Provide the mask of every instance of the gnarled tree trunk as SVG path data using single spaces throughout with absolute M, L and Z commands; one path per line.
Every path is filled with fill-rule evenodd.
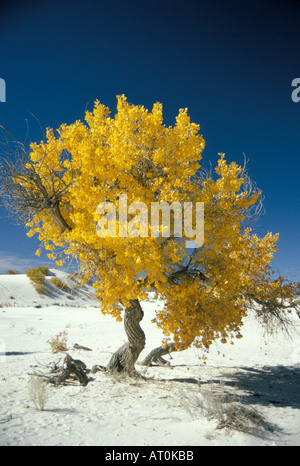
M 125 309 L 124 324 L 125 330 L 129 341 L 119 348 L 113 355 L 106 368 L 106 371 L 113 372 L 125 372 L 131 375 L 135 375 L 135 364 L 141 352 L 145 346 L 145 335 L 139 324 L 143 318 L 144 314 L 138 299 L 136 299 L 131 301 L 130 306 Z
M 158 347 L 151 351 L 148 355 L 141 363 L 141 365 L 146 366 L 150 366 L 155 363 L 159 365 L 170 365 L 170 363 L 164 359 L 163 358 L 162 356 L 164 356 L 171 353 L 171 352 L 182 351 L 185 349 L 183 345 L 179 347 L 173 342 L 174 343 L 170 343 L 163 347 L 163 346 Z

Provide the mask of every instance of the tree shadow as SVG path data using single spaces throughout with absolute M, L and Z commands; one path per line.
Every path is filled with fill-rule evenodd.
M 296 366 L 265 366 L 261 368 L 242 367 L 234 373 L 229 374 L 228 372 L 223 374 L 224 378 L 221 376 L 219 380 L 202 381 L 200 385 L 216 382 L 216 383 L 225 382 L 225 388 L 229 386 L 246 393 L 238 395 L 240 401 L 247 404 L 265 406 L 290 407 L 296 409 L 300 409 L 300 368 Z
M 78 412 L 78 410 L 73 408 L 54 408 L 46 409 L 46 407 L 43 411 L 55 413 L 64 414 L 77 414 Z
M 161 379 L 161 381 L 166 382 L 175 382 L 184 383 L 195 384 L 199 384 L 199 380 L 198 380 L 194 378 L 190 377 L 188 378 L 175 378 L 165 379 Z
M 49 298 L 54 299 L 58 299 L 65 295 L 67 293 L 65 293 L 61 290 L 60 290 L 49 282 L 45 280 L 44 285 L 44 292 L 43 294 Z
M 165 378 L 160 380 L 167 382 L 173 382 L 193 384 L 201 386 L 209 385 L 213 383 L 220 384 L 224 384 L 225 391 L 231 387 L 237 391 L 244 392 L 238 395 L 239 401 L 246 404 L 266 406 L 290 407 L 296 409 L 300 409 L 300 367 L 298 366 L 273 366 L 232 368 L 220 374 L 218 378 L 206 380 L 201 380 L 191 377 L 183 378 Z
M 8 351 L 0 353 L 0 357 L 7 356 L 21 356 L 25 355 L 36 354 L 36 352 L 32 352 L 12 351 Z

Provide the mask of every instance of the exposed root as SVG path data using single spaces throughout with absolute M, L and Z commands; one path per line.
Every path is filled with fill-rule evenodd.
M 86 366 L 83 362 L 79 360 L 74 360 L 68 353 L 65 358 L 62 366 L 58 366 L 57 363 L 52 363 L 47 366 L 48 373 L 35 371 L 34 373 L 28 374 L 44 378 L 47 382 L 56 385 L 65 385 L 68 380 L 77 380 L 81 385 L 86 386 L 90 380 L 87 375 L 86 370 Z

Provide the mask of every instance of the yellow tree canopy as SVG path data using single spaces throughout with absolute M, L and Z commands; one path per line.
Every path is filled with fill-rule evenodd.
M 205 143 L 198 125 L 191 122 L 186 109 L 180 110 L 174 126 L 165 126 L 163 122 L 163 106 L 159 103 L 154 104 L 152 111 L 128 103 L 125 96 L 118 96 L 116 115 L 111 116 L 109 109 L 97 101 L 92 112 L 86 112 L 85 122 L 77 121 L 69 126 L 64 124 L 55 132 L 48 128 L 46 140 L 30 146 L 29 158 L 48 192 L 64 193 L 59 198 L 59 210 L 68 228 L 62 228 L 47 208 L 35 213 L 28 224 L 30 236 L 37 233 L 42 244 L 49 252 L 49 256 L 61 265 L 65 254 L 79 259 L 86 279 L 93 278 L 95 290 L 100 301 L 102 312 L 111 314 L 121 320 L 121 302 L 124 307 L 134 299 L 145 299 L 150 288 L 166 305 L 157 313 L 156 322 L 163 330 L 167 339 L 173 337 L 177 345 L 207 347 L 216 338 L 241 337 L 240 329 L 250 301 L 265 303 L 272 298 L 278 301 L 282 283 L 270 280 L 270 263 L 279 236 L 269 233 L 263 238 L 258 238 L 244 222 L 252 216 L 261 200 L 261 192 L 253 188 L 243 168 L 234 163 L 228 163 L 222 153 L 214 173 L 204 172 L 200 164 Z M 153 224 L 154 211 L 162 218 L 160 208 L 165 203 L 182 208 L 181 212 L 165 214 L 170 226 Z M 193 213 L 191 227 L 179 231 L 188 213 Z M 124 224 L 124 211 L 128 215 Z M 199 206 L 199 217 L 195 215 Z

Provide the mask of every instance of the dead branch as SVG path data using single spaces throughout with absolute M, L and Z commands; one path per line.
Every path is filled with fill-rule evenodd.
M 34 372 L 29 374 L 34 376 L 41 377 L 47 381 L 47 383 L 51 383 L 55 385 L 65 385 L 68 380 L 77 380 L 81 385 L 86 386 L 90 380 L 86 373 L 86 366 L 83 362 L 79 360 L 74 360 L 68 353 L 65 358 L 62 366 L 57 366 L 57 363 L 52 363 L 47 367 L 49 372 L 42 372 L 38 370 L 34 370 Z
M 73 347 L 74 349 L 87 351 L 91 351 L 93 350 L 89 348 L 78 344 L 76 342 Z
M 59 170 L 53 168 L 46 163 L 46 152 L 38 163 L 34 163 L 31 159 L 24 146 L 15 140 L 3 127 L 1 127 L 2 131 L 2 137 L 0 143 L 4 149 L 4 155 L 0 159 L 0 202 L 9 212 L 11 216 L 26 224 L 37 214 L 44 211 L 48 212 L 62 233 L 67 230 L 70 231 L 71 227 L 61 213 L 61 205 L 63 198 L 74 181 L 77 172 L 71 164 L 68 182 L 65 181 L 64 176 L 66 169 L 61 167 Z M 60 159 L 66 158 L 67 154 L 61 154 Z

